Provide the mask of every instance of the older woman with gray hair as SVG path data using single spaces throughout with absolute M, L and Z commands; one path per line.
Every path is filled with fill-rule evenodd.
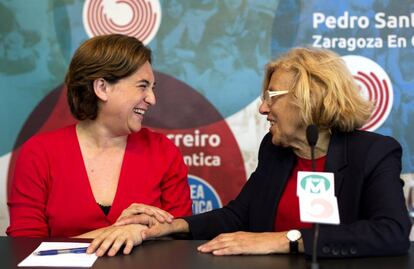
M 260 145 L 258 166 L 237 197 L 223 208 L 195 216 L 176 219 L 171 223 L 160 222 L 150 216 L 132 215 L 122 218 L 117 225 L 136 223 L 146 223 L 151 227 L 141 232 L 144 239 L 175 233 L 189 233 L 193 239 L 212 240 L 198 247 L 199 251 L 216 255 L 286 253 L 304 252 L 310 256 L 313 251 L 313 235 L 312 224 L 301 222 L 299 215 L 299 204 L 296 190 L 298 171 L 312 171 L 311 155 L 305 131 L 309 125 L 316 125 L 319 130 L 319 139 L 315 147 L 316 171 L 333 172 L 341 224 L 337 225 L 320 225 L 319 241 L 316 251 L 319 257 L 344 257 L 398 255 L 406 253 L 409 246 L 409 235 L 411 224 L 408 216 L 402 189 L 403 182 L 400 178 L 402 149 L 398 142 L 390 137 L 359 130 L 371 115 L 372 104 L 361 97 L 357 85 L 342 59 L 332 51 L 313 48 L 295 48 L 267 65 L 263 90 L 263 100 L 258 111 L 270 122 L 269 132 Z M 105 238 L 96 238 L 89 251 L 104 245 Z

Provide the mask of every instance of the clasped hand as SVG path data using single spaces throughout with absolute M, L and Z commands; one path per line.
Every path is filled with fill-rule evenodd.
M 123 245 L 124 246 L 123 253 L 125 254 L 129 254 L 134 246 L 141 244 L 143 240 L 142 232 L 157 223 L 171 223 L 173 219 L 173 216 L 167 212 L 156 207 L 140 204 L 136 204 L 134 203 L 122 212 L 116 223 L 113 225 L 100 230 L 100 232 L 91 243 L 87 250 L 87 253 L 96 253 L 97 256 L 103 256 L 106 252 L 108 256 L 115 256 Z M 135 223 L 126 224 L 126 225 L 119 224 L 119 222 L 128 217 L 134 217 Z
M 114 256 L 124 244 L 123 254 L 129 254 L 134 246 L 141 244 L 143 240 L 147 240 L 151 238 L 155 238 L 171 234 L 171 233 L 188 231 L 188 223 L 182 219 L 175 219 L 168 213 L 158 208 L 139 204 L 135 204 L 125 209 L 114 225 L 108 227 L 100 234 L 95 238 L 89 247 L 87 252 L 92 253 L 96 251 L 96 256 L 102 256 L 107 252 L 107 256 Z M 198 251 L 215 255 L 263 254 L 276 253 L 288 253 L 289 249 L 289 243 L 286 237 L 286 232 L 265 232 L 261 233 L 245 232 L 237 232 L 221 234 L 210 241 L 198 247 Z

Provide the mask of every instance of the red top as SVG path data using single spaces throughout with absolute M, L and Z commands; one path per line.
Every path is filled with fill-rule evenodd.
M 142 203 L 155 206 L 164 209 L 176 217 L 191 215 L 191 208 L 192 204 L 187 179 L 187 168 L 177 147 L 163 135 L 156 133 L 144 128 L 137 133 L 131 134 L 128 138 L 115 197 L 108 215 L 106 216 L 94 199 L 77 138 L 75 124 L 55 131 L 34 136 L 24 144 L 16 163 L 10 196 L 8 200 L 10 215 L 10 225 L 6 231 L 9 236 L 45 237 L 49 236 L 66 237 L 74 236 L 113 224 L 124 209 L 132 203 Z
M 299 200 L 296 194 L 297 182 L 297 177 L 298 171 L 312 171 L 312 161 L 310 160 L 297 157 L 297 164 L 293 169 L 291 174 L 288 180 L 284 191 L 279 202 L 275 219 L 274 229 L 276 232 L 281 231 L 285 231 L 293 229 L 311 228 L 313 223 L 304 223 L 300 221 L 299 204 Z M 316 172 L 323 172 L 325 166 L 326 156 L 314 160 L 316 161 Z

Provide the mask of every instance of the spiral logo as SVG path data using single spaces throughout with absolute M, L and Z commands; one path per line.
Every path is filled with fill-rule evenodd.
M 134 36 L 145 44 L 147 44 L 153 39 L 157 32 L 161 21 L 161 8 L 158 0 L 86 0 L 83 9 L 83 22 L 86 33 L 91 37 L 101 35 L 116 33 L 124 34 L 130 36 Z
M 385 121 L 388 117 L 393 105 L 393 91 L 391 82 L 389 77 L 382 67 L 372 60 L 362 56 L 350 55 L 342 57 L 353 75 L 358 85 L 362 95 L 368 100 L 374 103 L 374 109 L 371 116 L 365 125 L 361 128 L 362 130 L 373 131 L 379 128 Z

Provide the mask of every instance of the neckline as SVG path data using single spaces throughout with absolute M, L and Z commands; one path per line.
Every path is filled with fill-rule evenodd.
M 117 204 L 119 193 L 121 189 L 120 187 L 123 182 L 124 174 L 124 166 L 127 158 L 127 154 L 129 146 L 129 142 L 130 136 L 127 137 L 127 141 L 125 147 L 122 159 L 121 168 L 119 174 L 118 180 L 117 187 L 114 198 L 111 204 L 108 214 L 105 215 L 101 208 L 99 203 L 96 199 L 93 193 L 92 188 L 87 171 L 85 161 L 82 152 L 79 139 L 76 128 L 76 124 L 74 124 L 72 131 L 74 136 L 76 147 L 77 155 L 82 166 L 82 178 L 85 180 L 81 180 L 85 183 L 89 193 L 89 198 L 94 204 L 96 209 L 107 218 L 110 216 L 113 210 L 111 209 Z
M 98 203 L 97 203 L 100 208 L 105 215 L 106 217 L 109 213 L 111 208 L 111 205 L 102 205 Z

